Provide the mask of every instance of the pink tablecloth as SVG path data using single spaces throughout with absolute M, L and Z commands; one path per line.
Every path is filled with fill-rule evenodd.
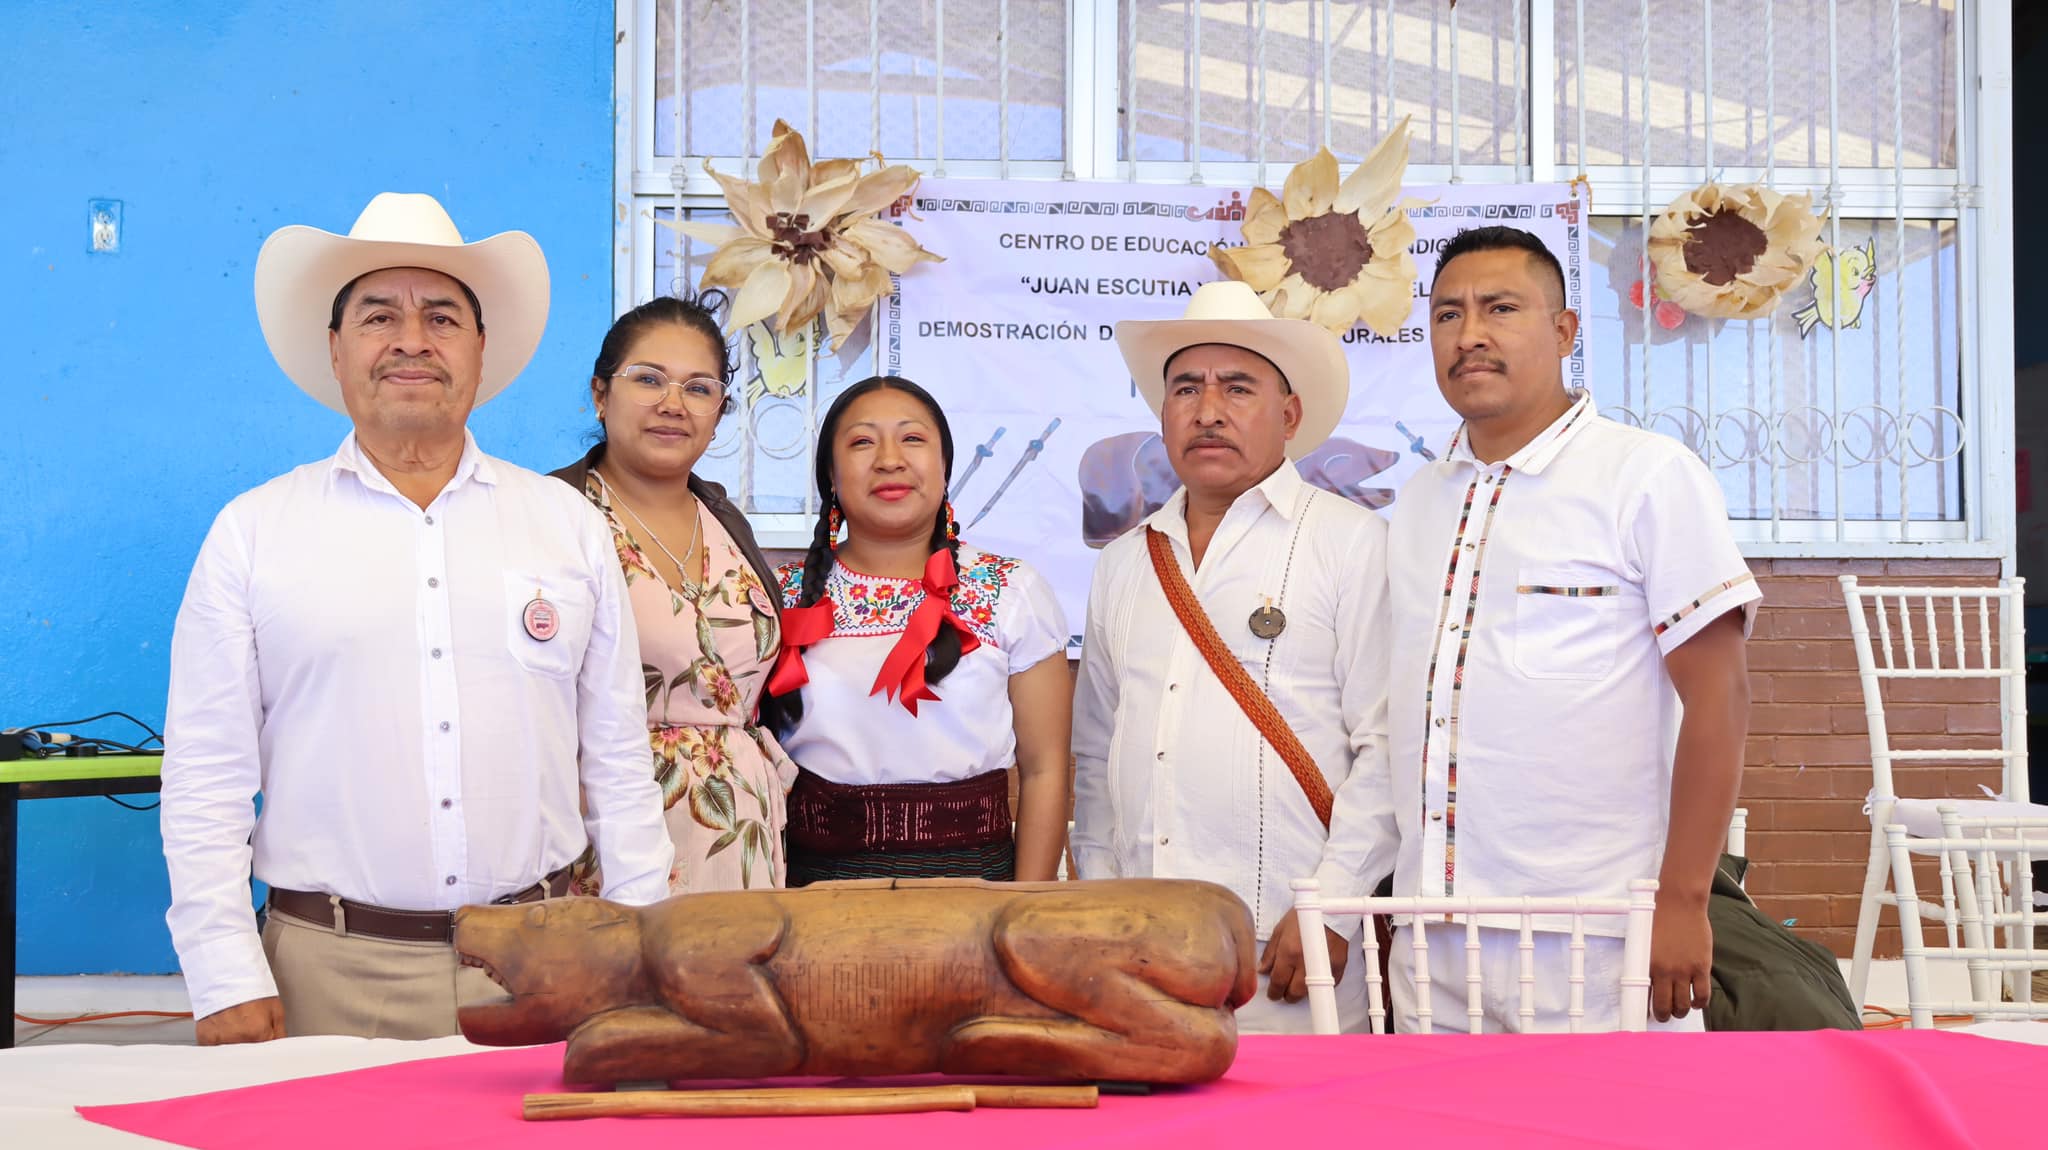
M 1913 1146 L 2038 1146 L 2042 1128 L 2037 1101 L 2048 1078 L 2048 1049 L 1938 1032 L 1778 1034 L 1245 1038 L 1232 1073 L 1215 1085 L 1146 1097 L 1106 1097 L 1098 1111 L 1002 1111 L 885 1116 L 752 1119 L 614 1119 L 529 1123 L 520 1118 L 522 1094 L 561 1090 L 558 1046 L 493 1052 L 388 1066 L 166 1101 L 80 1110 L 91 1121 L 201 1150 L 408 1150 L 425 1147 L 500 1150 L 586 1146 L 614 1150 L 720 1145 L 838 1150 L 946 1145 L 981 1150 L 1047 1150 L 1052 1147 L 1229 1147 L 1233 1150 L 1294 1150 L 1306 1137 L 1335 1135 L 1356 1146 Z

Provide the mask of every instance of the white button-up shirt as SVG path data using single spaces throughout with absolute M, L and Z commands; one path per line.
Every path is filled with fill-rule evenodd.
M 1074 716 L 1076 767 L 1073 854 L 1080 877 L 1170 877 L 1213 881 L 1235 891 L 1251 909 L 1261 940 L 1292 907 L 1291 880 L 1315 876 L 1328 896 L 1367 894 L 1391 870 L 1394 848 L 1385 734 L 1386 524 L 1373 512 L 1304 483 L 1294 465 L 1285 464 L 1228 508 L 1198 568 L 1193 567 L 1185 519 L 1185 490 L 1177 493 L 1138 529 L 1112 542 L 1099 558 L 1090 595 Z M 1334 793 L 1333 819 L 1327 834 L 1293 774 L 1214 674 L 1174 613 L 1151 565 L 1144 527 L 1161 530 L 1211 623 L 1306 747 Z M 1260 639 L 1248 628 L 1251 613 L 1270 602 L 1286 615 L 1286 627 L 1275 640 Z
M 640 904 L 665 898 L 673 851 L 651 765 L 638 646 L 621 571 L 601 516 L 570 486 L 484 455 L 469 439 L 453 479 L 424 510 L 397 492 L 349 436 L 333 458 L 301 467 L 235 499 L 219 514 L 199 553 L 173 633 L 160 821 L 173 894 L 168 922 L 197 1016 L 276 993 L 251 913 L 249 874 L 278 886 L 404 909 L 446 909 L 489 901 L 526 888 L 596 843 L 609 897 Z M 544 642 L 528 633 L 525 607 L 538 596 L 557 611 L 559 630 Z
M 1663 657 L 1725 611 L 1744 609 L 1746 628 L 1760 594 L 1729 530 L 1723 496 L 1704 464 L 1678 441 L 1599 418 L 1590 395 L 1581 395 L 1572 408 L 1513 456 L 1488 465 L 1475 460 L 1461 428 L 1443 459 L 1426 465 L 1405 484 L 1394 504 L 1389 573 L 1394 619 L 1390 695 L 1395 811 L 1402 832 L 1396 894 L 1626 897 L 1629 881 L 1659 875 L 1668 822 L 1671 774 L 1681 709 Z M 1621 919 L 1586 919 L 1588 932 L 1620 934 Z

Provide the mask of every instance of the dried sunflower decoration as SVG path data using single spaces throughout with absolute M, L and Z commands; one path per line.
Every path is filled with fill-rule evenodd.
M 1824 248 L 1819 238 L 1822 222 L 1811 210 L 1811 195 L 1785 195 L 1758 184 L 1721 187 L 1711 181 L 1675 199 L 1651 227 L 1648 243 L 1657 294 L 1696 315 L 1719 319 L 1755 319 L 1771 313 L 1784 293 L 1797 285 Z
M 1245 246 L 1211 248 L 1211 257 L 1226 276 L 1245 282 L 1258 292 L 1276 318 L 1303 318 L 1341 334 L 1361 320 L 1382 337 L 1395 335 L 1411 313 L 1416 269 L 1409 250 L 1416 237 L 1406 209 L 1424 202 L 1399 198 L 1409 147 L 1408 119 L 1404 118 L 1340 184 L 1336 158 L 1324 147 L 1289 173 L 1280 199 L 1263 188 L 1253 189 L 1242 228 Z
M 835 351 L 862 322 L 875 301 L 891 290 L 891 274 L 902 274 L 921 261 L 942 259 L 921 247 L 905 230 L 877 217 L 916 185 L 921 176 L 908 165 L 884 166 L 876 155 L 877 170 L 862 175 L 862 161 L 845 158 L 811 162 L 803 136 L 778 119 L 754 183 L 704 167 L 719 182 L 737 226 L 705 222 L 658 220 L 676 231 L 718 246 L 702 277 L 703 284 L 735 292 L 728 328 L 735 330 L 771 317 L 778 333 L 801 332 L 822 312 Z

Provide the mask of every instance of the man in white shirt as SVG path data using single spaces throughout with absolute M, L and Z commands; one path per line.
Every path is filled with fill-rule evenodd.
M 464 904 L 531 901 L 566 892 L 568 864 L 594 842 L 610 897 L 643 904 L 664 898 L 673 855 L 647 750 L 639 654 L 620 569 L 601 519 L 577 491 L 482 453 L 466 430 L 467 415 L 522 371 L 538 342 L 549 305 L 546 260 L 529 235 L 511 231 L 469 245 L 430 196 L 380 194 L 345 237 L 294 225 L 271 235 L 256 261 L 258 315 L 272 354 L 293 382 L 355 424 L 337 453 L 240 495 L 219 514 L 195 563 L 173 639 L 160 821 L 174 900 L 167 916 L 204 1045 L 322 1033 L 417 1038 L 455 1033 L 458 1003 L 497 992 L 481 971 L 459 965 L 450 943 L 450 912 Z M 270 914 L 259 938 L 250 901 L 251 875 L 270 885 Z
M 1385 740 L 1386 527 L 1373 512 L 1305 483 L 1293 462 L 1325 441 L 1340 419 L 1349 393 L 1348 369 L 1337 337 L 1307 320 L 1275 320 L 1247 285 L 1227 280 L 1200 287 L 1182 320 L 1120 323 L 1117 336 L 1137 387 L 1160 418 L 1162 440 L 1183 488 L 1140 526 L 1104 548 L 1091 589 L 1074 715 L 1076 767 L 1073 856 L 1081 878 L 1165 877 L 1210 880 L 1233 890 L 1250 908 L 1261 945 L 1261 994 L 1238 1012 L 1244 1032 L 1309 1032 L 1304 976 L 1290 882 L 1315 876 L 1329 897 L 1365 895 L 1391 871 L 1394 847 Z M 1155 531 L 1164 545 L 1157 562 L 1173 563 L 1225 649 L 1218 654 L 1243 668 L 1312 760 L 1306 786 L 1321 789 L 1327 820 L 1271 739 L 1247 715 L 1175 612 L 1153 557 Z M 1323 940 L 1338 979 L 1340 1025 L 1362 1030 L 1366 1018 L 1356 924 Z
M 1439 388 L 1465 421 L 1442 457 L 1413 475 L 1394 502 L 1389 574 L 1394 618 L 1390 703 L 1395 813 L 1401 829 L 1397 895 L 1626 897 L 1631 880 L 1659 880 L 1651 950 L 1651 1009 L 1657 1021 L 1698 1030 L 1711 985 L 1707 896 L 1739 785 L 1748 708 L 1744 639 L 1760 594 L 1732 538 L 1720 489 L 1706 467 L 1681 442 L 1600 418 L 1589 395 L 1566 390 L 1560 365 L 1578 333 L 1556 258 L 1530 233 L 1492 226 L 1462 233 L 1442 251 L 1432 289 L 1429 325 Z M 1570 959 L 1562 922 L 1539 921 L 1537 1018 L 1527 1028 L 1518 1016 L 1517 917 L 1482 921 L 1482 1009 L 1487 1030 L 1565 1029 Z M 1432 1022 L 1461 1031 L 1467 1025 L 1465 931 L 1461 924 L 1428 925 Z M 1586 919 L 1586 1026 L 1619 1026 L 1620 919 Z M 1416 1030 L 1420 1017 L 1406 926 L 1392 951 L 1396 1026 Z

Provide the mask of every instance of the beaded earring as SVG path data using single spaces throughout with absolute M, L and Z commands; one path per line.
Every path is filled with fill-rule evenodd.
M 960 528 L 950 500 L 944 503 L 944 510 L 946 517 L 948 543 L 958 544 Z
M 828 511 L 828 548 L 836 552 L 839 542 L 839 536 L 842 525 L 842 518 L 839 505 L 835 498 Z

